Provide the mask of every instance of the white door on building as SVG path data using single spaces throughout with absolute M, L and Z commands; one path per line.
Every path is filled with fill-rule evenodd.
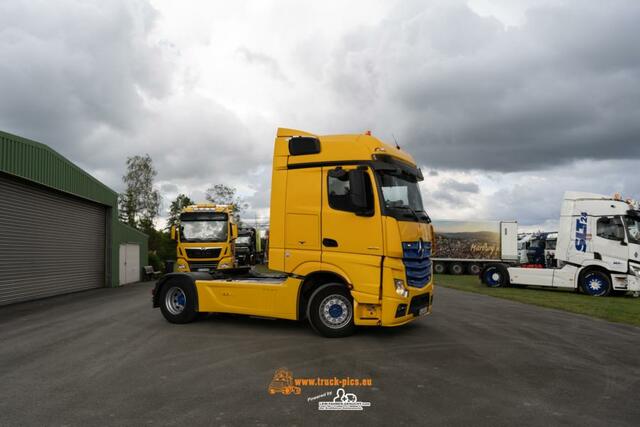
M 140 281 L 140 248 L 138 244 L 121 244 L 119 250 L 119 284 L 122 285 L 135 282 Z

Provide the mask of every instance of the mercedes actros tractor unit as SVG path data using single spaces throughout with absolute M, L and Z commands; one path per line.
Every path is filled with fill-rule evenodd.
M 419 184 L 423 176 L 414 159 L 400 148 L 382 142 L 369 134 L 321 136 L 293 129 L 278 129 L 275 141 L 272 170 L 268 267 L 280 275 L 224 274 L 220 269 L 209 272 L 182 272 L 167 274 L 156 282 L 152 305 L 160 308 L 165 318 L 171 323 L 186 323 L 195 320 L 198 313 L 220 312 L 296 320 L 306 319 L 317 332 L 330 338 L 350 335 L 357 326 L 396 326 L 405 324 L 430 313 L 432 305 L 433 285 L 431 254 L 434 235 L 430 219 L 423 207 Z

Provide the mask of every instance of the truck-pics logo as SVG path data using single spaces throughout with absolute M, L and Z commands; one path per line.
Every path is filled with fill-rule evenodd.
M 580 217 L 576 221 L 576 231 L 575 246 L 577 251 L 586 252 L 587 244 L 586 239 L 587 241 L 587 226 L 588 216 L 586 212 L 582 212 Z
M 345 377 L 335 377 L 296 378 L 290 370 L 284 367 L 276 369 L 268 387 L 268 394 L 273 395 L 280 394 L 285 396 L 296 395 L 301 395 L 303 388 L 312 387 L 317 389 L 317 387 L 331 387 L 332 389 L 307 397 L 307 402 L 313 402 L 318 401 L 318 410 L 360 410 L 371 405 L 371 402 L 359 402 L 355 393 L 345 391 L 345 387 L 372 387 L 372 379 L 369 377 L 353 378 L 349 376 Z M 334 399 L 329 401 L 324 401 L 321 399 Z M 338 387 L 337 390 L 333 387 Z

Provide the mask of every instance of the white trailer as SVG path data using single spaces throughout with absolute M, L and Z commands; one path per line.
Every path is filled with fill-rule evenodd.
M 516 221 L 463 221 L 435 220 L 433 223 L 436 236 L 436 242 L 432 259 L 434 272 L 439 274 L 448 273 L 457 275 L 466 273 L 477 275 L 487 263 L 503 262 L 509 264 L 518 264 L 518 248 L 517 244 L 518 226 Z
M 513 267 L 500 263 L 492 263 L 485 266 L 480 275 L 481 280 L 489 287 L 502 287 L 512 285 L 527 285 L 571 289 L 578 289 L 589 295 L 596 296 L 606 296 L 612 291 L 625 291 L 640 292 L 640 213 L 636 203 L 622 200 L 619 196 L 609 197 L 596 194 L 572 192 L 566 192 L 563 201 L 555 251 L 556 268 L 527 268 Z

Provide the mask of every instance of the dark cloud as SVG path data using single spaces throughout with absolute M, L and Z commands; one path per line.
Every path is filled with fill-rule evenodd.
M 640 157 L 640 50 L 635 29 L 640 17 L 640 2 L 625 0 L 606 2 L 573 0 L 530 8 L 521 27 L 506 27 L 494 17 L 479 16 L 462 0 L 397 2 L 386 15 L 368 25 L 347 27 L 339 22 L 316 26 L 305 37 L 284 39 L 265 33 L 246 38 L 219 40 L 220 46 L 191 40 L 188 23 L 171 21 L 171 31 L 157 35 L 158 23 L 180 18 L 160 13 L 143 0 L 86 1 L 62 0 L 55 2 L 0 2 L 0 129 L 45 142 L 119 191 L 126 157 L 147 152 L 153 157 L 166 204 L 180 191 L 202 201 L 206 187 L 216 183 L 235 185 L 245 193 L 252 213 L 268 207 L 273 130 L 279 126 L 300 128 L 322 134 L 359 133 L 369 129 L 388 143 L 396 139 L 429 172 L 423 185 L 426 205 L 447 215 L 480 212 L 492 218 L 513 218 L 532 225 L 556 216 L 563 190 L 640 193 L 635 175 Z M 218 15 L 213 5 L 204 20 L 215 26 Z M 209 53 L 216 65 L 199 59 Z M 259 73 L 241 74 L 246 68 L 255 68 Z M 450 171 L 473 169 L 468 175 Z
M 147 39 L 156 18 L 156 12 L 144 1 L 86 1 L 62 0 L 55 2 L 0 2 L 0 91 L 2 98 L 0 105 L 0 125 L 2 129 L 49 143 L 71 158 L 84 158 L 83 153 L 96 153 L 98 147 L 86 147 L 86 136 L 103 128 L 110 128 L 125 132 L 132 132 L 145 112 L 144 99 L 163 98 L 169 89 L 169 75 L 161 49 Z
M 55 3 L 0 2 L 0 129 L 46 143 L 117 190 L 121 189 L 126 157 L 149 152 L 154 161 L 165 197 L 173 197 L 180 184 L 196 193 L 212 182 L 241 180 L 249 168 L 270 161 L 270 149 L 254 145 L 254 138 L 235 114 L 212 99 L 172 87 L 179 73 L 173 59 L 176 48 L 169 39 L 154 42 L 153 32 L 159 14 L 145 1 L 115 1 L 111 2 L 63 0 Z M 264 58 L 255 55 L 251 58 L 257 61 Z
M 452 178 L 449 178 L 440 183 L 440 187 L 446 190 L 467 193 L 479 193 L 480 189 L 476 183 L 470 182 L 461 182 L 456 180 Z
M 364 123 L 372 120 L 382 127 L 395 130 L 403 145 L 428 167 L 511 171 L 543 169 L 580 159 L 623 159 L 640 157 L 640 48 L 637 42 L 637 23 L 640 19 L 640 2 L 619 0 L 605 3 L 593 0 L 565 2 L 529 10 L 523 26 L 506 28 L 495 19 L 478 15 L 460 3 L 401 2 L 393 14 L 378 25 L 357 30 L 357 34 L 344 39 L 333 60 L 338 66 L 328 68 L 336 95 L 362 113 Z

